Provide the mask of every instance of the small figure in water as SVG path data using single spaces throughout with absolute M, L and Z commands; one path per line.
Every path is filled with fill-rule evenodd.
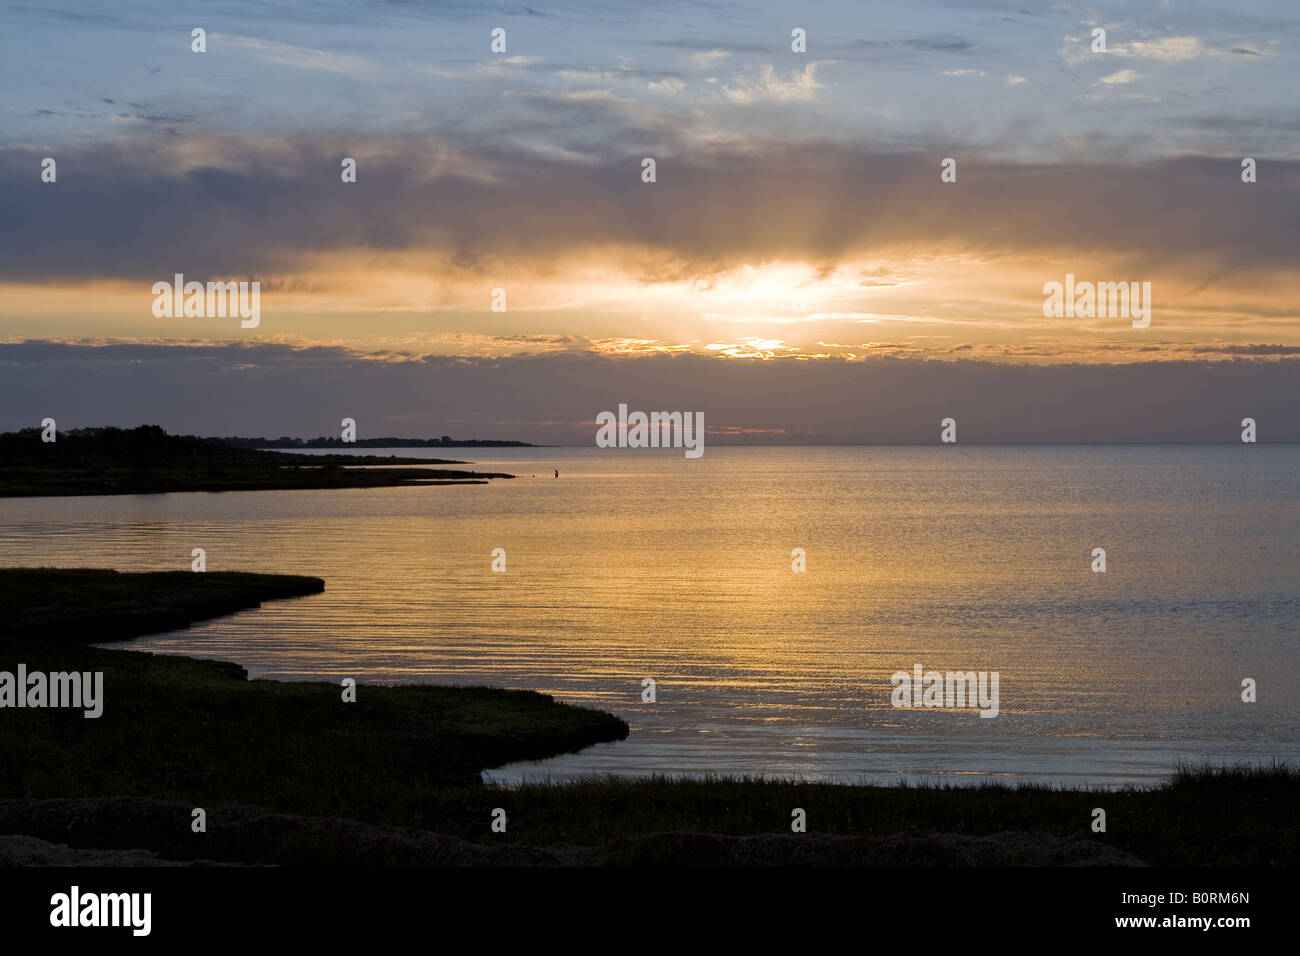
M 559 469 L 555 469 L 554 474 L 554 475 L 557 479 L 559 475 L 558 470 Z

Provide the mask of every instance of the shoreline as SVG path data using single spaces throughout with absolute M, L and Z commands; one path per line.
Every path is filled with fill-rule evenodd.
M 186 613 L 191 621 L 271 599 L 306 596 L 323 588 L 321 579 L 231 572 L 120 572 L 76 569 L 2 569 L 0 584 L 0 671 L 22 661 L 31 670 L 101 670 L 106 677 L 103 714 L 92 720 L 73 710 L 0 709 L 0 862 L 67 864 L 114 852 L 138 866 L 209 861 L 228 864 L 513 866 L 776 865 L 928 866 L 1187 865 L 1276 866 L 1300 863 L 1300 827 L 1284 825 L 1300 808 L 1300 771 L 1284 766 L 1183 768 L 1161 786 L 1104 791 L 1027 785 L 883 786 L 717 776 L 705 779 L 602 777 L 505 787 L 483 782 L 484 771 L 626 737 L 629 726 L 615 715 L 568 705 L 532 691 L 428 685 L 357 685 L 355 703 L 343 703 L 338 683 L 253 680 L 235 663 L 89 646 L 116 615 L 120 632 Z M 207 831 L 195 834 L 188 825 L 194 807 L 206 811 Z M 91 604 L 73 598 L 92 579 L 101 578 Z M 1099 806 L 1110 816 L 1106 833 L 1089 826 Z M 807 831 L 791 830 L 795 810 L 806 813 Z M 504 833 L 491 828 L 498 810 L 510 821 Z M 226 589 L 220 601 L 192 592 Z

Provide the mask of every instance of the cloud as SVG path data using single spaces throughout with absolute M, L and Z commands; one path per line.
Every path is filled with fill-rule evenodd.
M 705 351 L 723 355 L 732 358 L 754 358 L 769 360 L 784 354 L 796 354 L 804 351 L 796 347 L 787 345 L 785 341 L 780 339 L 763 339 L 755 337 L 749 337 L 735 343 L 720 342 L 710 343 L 705 346 Z
M 647 84 L 647 89 L 653 92 L 676 94 L 680 93 L 684 90 L 686 85 L 684 81 L 675 77 L 667 77 L 661 80 L 652 81 Z
M 725 49 L 715 48 L 695 52 L 689 55 L 688 61 L 695 69 L 704 70 L 710 68 L 729 56 L 730 52 Z
M 217 33 L 208 37 L 213 56 L 221 46 L 242 50 L 260 60 L 298 69 L 330 72 L 358 78 L 374 71 L 374 66 L 363 58 L 245 36 Z
M 749 105 L 765 102 L 810 102 L 816 99 L 818 92 L 824 88 L 816 79 L 817 62 L 811 62 L 801 70 L 794 70 L 785 77 L 780 76 L 772 65 L 766 64 L 761 67 L 757 77 L 740 77 L 733 86 L 724 87 L 723 92 L 727 99 L 736 104 Z
M 1130 69 L 1124 69 L 1100 78 L 1098 82 L 1109 85 L 1115 85 L 1131 83 L 1140 78 L 1140 74 Z
M 927 51 L 946 53 L 964 53 L 973 49 L 973 43 L 968 39 L 960 36 L 946 35 L 933 35 L 905 39 L 901 41 L 904 45 Z
M 1076 67 L 1088 62 L 1103 62 L 1107 56 L 1146 60 L 1159 64 L 1179 64 L 1207 58 L 1226 60 L 1265 56 L 1264 52 L 1246 44 L 1238 42 L 1230 46 L 1208 44 L 1195 35 L 1182 35 L 1128 41 L 1117 40 L 1122 34 L 1114 27 L 1108 24 L 1109 33 L 1106 53 L 1094 53 L 1091 48 L 1091 37 L 1065 36 L 1060 54 L 1068 66 Z
M 1110 55 L 1150 60 L 1166 63 L 1181 63 L 1209 56 L 1220 57 L 1230 57 L 1239 55 L 1226 48 L 1206 46 L 1197 36 L 1174 36 L 1152 40 L 1113 44 L 1108 47 Z
M 934 169 L 951 144 L 917 144 L 918 152 L 894 153 L 812 139 L 794 143 L 756 139 L 711 147 L 693 147 L 689 132 L 668 125 L 649 143 L 630 139 L 627 155 L 527 155 L 472 138 L 368 138 L 363 151 L 323 137 L 190 137 L 143 152 L 131 143 L 60 150 L 57 187 L 28 174 L 46 153 L 31 148 L 0 149 L 1 278 L 14 282 L 152 281 L 173 273 L 289 279 L 320 267 L 331 273 L 383 268 L 385 261 L 421 260 L 423 276 L 484 274 L 507 267 L 518 277 L 554 269 L 571 260 L 601 263 L 646 281 L 693 279 L 754 263 L 780 260 L 831 268 L 854 257 L 938 253 L 1028 257 L 1093 255 L 1150 272 L 1155 262 L 1194 281 L 1236 281 L 1294 267 L 1292 233 L 1300 214 L 1300 161 L 1270 160 L 1268 202 L 1243 204 L 1238 192 L 1220 186 L 1239 177 L 1239 159 L 1187 158 L 1138 164 L 1088 162 L 1033 165 L 962 158 L 961 176 L 979 189 L 939 190 Z M 339 155 L 358 156 L 358 184 L 339 184 Z M 640 183 L 641 157 L 657 155 L 659 183 Z M 617 109 L 617 103 L 564 103 L 577 121 L 588 111 Z
M 175 433 L 312 436 L 333 433 L 342 406 L 371 434 L 492 438 L 590 445 L 595 414 L 624 400 L 637 408 L 684 408 L 703 411 L 709 434 L 752 441 L 936 443 L 939 420 L 953 414 L 961 423 L 963 443 L 1109 441 L 1239 441 L 1241 409 L 1248 409 L 1270 441 L 1300 441 L 1300 361 L 1295 358 L 1196 360 L 1093 366 L 1066 364 L 1027 367 L 983 358 L 947 361 L 892 355 L 890 343 L 877 343 L 877 356 L 862 361 L 789 359 L 776 354 L 753 361 L 694 355 L 617 355 L 557 353 L 496 359 L 445 357 L 368 361 L 345 349 L 278 345 L 181 347 L 137 345 L 90 347 L 36 341 L 0 347 L 0 427 L 8 431 L 53 415 L 64 429 L 89 425 L 157 423 Z M 756 341 L 727 346 L 750 352 L 779 352 L 781 343 Z M 158 395 L 178 397 L 160 404 Z
M 475 69 L 481 72 L 491 74 L 497 74 L 530 69 L 542 63 L 544 59 L 538 55 L 511 55 L 509 56 L 499 56 L 477 63 Z

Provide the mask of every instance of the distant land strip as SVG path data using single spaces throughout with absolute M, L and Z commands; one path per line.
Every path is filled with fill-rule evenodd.
M 399 447 L 537 447 L 530 443 L 510 440 L 453 439 L 447 436 L 436 439 L 421 439 L 389 437 L 361 439 L 345 442 L 339 437 L 320 437 L 308 439 L 283 436 L 277 439 L 236 437 L 224 437 L 212 439 L 236 448 L 255 449 L 378 447 L 382 448 Z
M 447 469 L 430 466 L 468 464 L 454 460 L 340 454 L 314 455 L 233 447 L 218 439 L 170 435 L 157 425 L 144 425 L 133 429 L 87 428 L 57 433 L 53 441 L 44 441 L 41 430 L 35 428 L 0 434 L 0 497 L 69 496 L 201 492 L 406 487 L 441 484 L 484 484 L 493 478 L 512 479 L 511 474 Z

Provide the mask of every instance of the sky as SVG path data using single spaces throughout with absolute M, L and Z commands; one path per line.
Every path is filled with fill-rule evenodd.
M 1300 322 L 1295 305 L 1300 198 L 1300 9 L 1292 3 L 704 3 L 0 3 L 0 429 L 29 426 L 58 410 L 61 427 L 153 421 L 173 430 L 229 434 L 331 434 L 350 413 L 363 436 L 440 434 L 590 444 L 597 412 L 618 406 L 703 410 L 710 436 L 733 441 L 935 441 L 940 410 L 962 410 L 973 441 L 1235 440 L 1242 416 L 1260 419 L 1261 440 L 1300 440 Z M 192 281 L 258 281 L 262 299 L 256 329 L 227 316 L 155 316 L 153 284 L 180 273 Z M 1044 315 L 1045 283 L 1150 283 L 1149 326 L 1118 316 Z M 343 158 L 356 160 L 356 182 L 341 181 Z M 56 160 L 56 182 L 41 181 L 45 158 Z M 206 53 L 192 51 L 194 28 L 205 30 Z M 1256 182 L 1242 182 L 1243 159 L 1254 159 Z

